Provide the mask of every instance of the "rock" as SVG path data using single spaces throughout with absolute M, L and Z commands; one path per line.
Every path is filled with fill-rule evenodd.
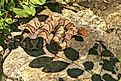
M 78 28 L 82 28 L 93 29 L 91 30 L 95 31 L 93 30 L 98 31 L 102 33 L 103 33 L 102 28 L 104 28 L 106 25 L 105 21 L 103 21 L 100 17 L 95 15 L 96 14 L 92 13 L 94 12 L 89 9 L 87 9 L 80 11 L 76 14 L 72 11 L 67 9 L 64 9 L 62 12 L 64 16 L 66 16 L 72 20 Z
M 3 47 L 1 45 L 0 48 L 0 52 L 3 51 Z
M 107 11 L 103 14 L 107 14 L 106 18 L 105 16 L 103 20 L 105 19 L 106 24 L 107 26 L 102 29 L 105 31 L 107 32 L 102 34 L 104 35 L 100 37 L 102 41 L 103 40 L 107 46 L 107 48 L 109 48 L 113 53 L 119 57 L 121 53 L 121 23 L 120 25 L 121 21 L 121 5 L 117 5 L 117 6 L 113 8 L 109 11 Z
M 3 68 L 4 76 L 6 79 L 6 81 L 15 81 L 13 80 L 21 81 L 19 80 L 26 81 L 57 81 L 61 75 L 62 78 L 63 77 L 67 76 L 66 69 L 62 71 L 55 73 L 50 73 L 42 72 L 42 68 L 32 68 L 28 65 L 35 59 L 36 61 L 36 57 L 29 56 L 23 49 L 19 46 L 17 49 L 13 50 L 5 60 L 3 64 Z M 63 60 L 61 58 L 59 59 L 60 58 L 55 58 L 54 61 L 56 61 Z M 60 53 L 59 55 L 61 55 Z M 54 66 L 53 67 L 54 69 Z

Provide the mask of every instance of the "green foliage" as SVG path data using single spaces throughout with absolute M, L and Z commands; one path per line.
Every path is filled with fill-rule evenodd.
M 32 0 L 28 1 L 28 0 L 26 2 L 22 2 L 21 1 L 20 6 L 22 6 L 22 8 L 14 8 L 13 11 L 14 12 L 19 16 L 21 17 L 25 17 L 34 16 L 36 12 L 35 7 L 38 7 L 35 5 L 43 5 L 44 4 L 46 0 Z
M 34 6 L 21 5 L 24 7 L 22 8 L 14 8 L 13 11 L 14 12 L 19 16 L 22 17 L 29 17 L 30 15 L 34 16 L 36 12 L 35 8 L 34 7 Z
M 43 5 L 44 4 L 46 0 L 30 0 L 31 3 L 37 5 Z
M 8 26 L 10 26 L 8 25 L 13 23 L 13 20 L 10 18 L 0 18 L 0 30 L 4 30 L 3 29 L 8 31 L 9 33 L 10 31 L 10 30 Z
M 121 63 L 121 56 L 118 58 Z
M 13 22 L 12 18 L 10 18 L 8 13 L 12 10 L 15 6 L 14 0 L 8 0 L 10 1 L 6 0 L 0 0 L 0 31 L 4 32 L 6 34 L 10 32 L 11 30 L 9 26 L 9 24 L 12 24 Z
M 9 33 L 11 29 L 8 29 L 10 28 L 9 25 L 10 24 L 14 23 L 13 22 L 13 20 L 10 16 L 12 15 L 9 13 L 13 13 L 13 12 L 20 17 L 25 17 L 34 16 L 36 13 L 36 9 L 34 9 L 38 6 L 36 5 L 43 5 L 44 4 L 46 0 L 0 0 L 0 32 L 2 29 L 2 33 L 4 30 L 7 30 Z M 17 2 L 19 3 L 16 3 Z
M 4 7 L 4 0 L 0 0 L 0 7 Z
M 13 0 L 11 0 L 10 4 L 9 2 L 7 8 L 8 10 L 12 10 L 15 6 L 15 4 Z
M 8 11 L 13 9 L 15 6 L 14 0 L 9 0 L 11 1 L 5 0 L 0 0 L 0 8 L 4 10 L 8 10 Z
M 2 15 L 1 10 L 0 12 L 0 18 Z

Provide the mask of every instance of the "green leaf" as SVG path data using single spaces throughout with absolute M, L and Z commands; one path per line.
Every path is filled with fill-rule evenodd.
M 13 0 L 11 0 L 11 1 L 8 5 L 8 10 L 12 10 L 15 6 L 15 4 Z
M 31 9 L 26 5 L 22 5 L 25 11 L 30 15 L 31 15 Z
M 31 6 L 30 8 L 31 10 L 32 16 L 34 16 L 36 12 L 35 8 L 33 7 L 35 6 Z
M 32 4 L 43 5 L 44 4 L 46 0 L 30 0 L 30 1 Z
M 0 26 L 0 29 L 3 29 L 3 26 Z
M 44 4 L 46 1 L 47 0 L 39 0 L 40 2 Z
M 1 10 L 0 12 L 0 18 L 2 15 Z
M 25 11 L 30 15 L 34 16 L 36 12 L 35 8 L 33 7 L 35 6 L 29 6 L 31 7 L 24 5 L 22 5 Z
M 4 7 L 4 0 L 0 0 L 0 7 Z
M 36 4 L 40 3 L 39 0 L 30 0 L 30 1 L 32 4 Z
M 4 0 L 6 1 L 4 2 L 8 4 L 8 0 Z
M 5 21 L 6 23 L 11 24 L 13 23 L 12 19 L 10 18 L 6 18 Z
M 13 11 L 14 12 L 19 16 L 22 17 L 28 17 L 29 15 L 24 9 L 18 8 L 14 8 Z
M 5 27 L 4 23 L 4 19 L 2 17 L 0 20 L 0 29 L 4 29 L 4 25 Z
M 121 56 L 118 58 L 121 63 Z

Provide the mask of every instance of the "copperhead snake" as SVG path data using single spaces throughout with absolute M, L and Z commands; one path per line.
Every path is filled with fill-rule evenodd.
M 23 47 L 23 48 L 27 48 L 26 45 L 27 44 L 23 42 L 27 39 L 25 38 L 29 38 L 32 39 L 31 42 L 33 47 L 29 50 L 36 49 L 37 49 L 35 42 L 34 44 L 32 40 L 36 39 L 40 37 L 44 39 L 44 43 L 43 45 L 49 44 L 52 40 L 58 43 L 58 44 L 61 48 L 62 50 L 65 49 L 65 48 L 70 46 L 72 36 L 75 35 L 79 34 L 82 35 L 87 35 L 85 34 L 86 30 L 84 33 L 84 29 L 78 29 L 78 27 L 76 27 L 76 25 L 69 19 L 61 15 L 53 15 L 49 16 L 44 22 L 39 21 L 39 18 L 36 17 L 31 20 L 27 23 L 19 26 L 18 28 L 21 30 L 25 30 L 25 29 L 29 31 L 27 32 L 23 31 L 22 33 L 22 37 L 21 44 Z M 54 35 L 53 33 L 54 31 Z

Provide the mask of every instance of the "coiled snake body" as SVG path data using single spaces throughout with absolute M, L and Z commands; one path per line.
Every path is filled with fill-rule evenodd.
M 23 30 L 27 29 L 25 30 L 28 30 L 28 32 L 23 31 L 22 36 L 23 37 L 21 41 L 21 44 L 24 44 L 23 41 L 26 40 L 27 37 L 31 39 L 35 39 L 39 37 L 43 38 L 45 42 L 45 44 L 49 44 L 52 40 L 58 43 L 62 50 L 63 49 L 64 49 L 70 45 L 72 36 L 77 34 L 78 32 L 78 30 L 75 24 L 69 19 L 65 17 L 58 15 L 52 15 L 54 16 L 49 16 L 44 22 L 40 22 L 38 18 L 36 17 L 32 19 L 32 20 L 27 23 L 20 26 L 19 25 L 19 29 Z M 33 44 L 33 48 L 32 49 L 34 48 L 35 50 L 36 46 L 36 45 L 32 43 Z M 54 31 L 54 35 L 53 33 Z

